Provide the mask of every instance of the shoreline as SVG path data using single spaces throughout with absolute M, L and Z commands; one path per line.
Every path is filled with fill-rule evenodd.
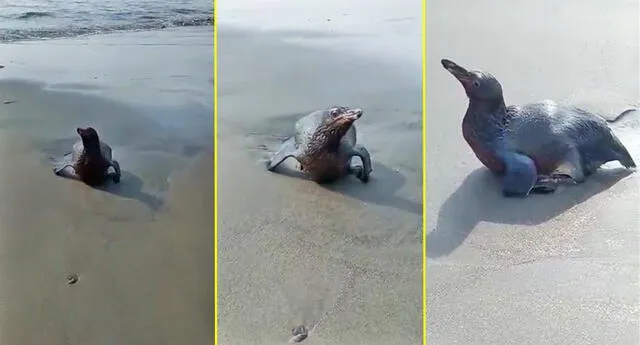
M 89 32 L 81 34 L 76 34 L 65 36 L 40 37 L 24 38 L 19 38 L 11 40 L 0 41 L 0 45 L 6 45 L 27 43 L 26 44 L 42 42 L 54 42 L 58 40 L 80 40 L 95 37 L 99 37 L 112 35 L 116 35 L 120 36 L 124 35 L 149 32 L 149 33 L 160 32 L 158 33 L 185 30 L 202 30 L 213 29 L 213 23 L 206 25 L 189 25 L 175 26 L 143 28 L 115 29 L 110 31 L 98 32 Z
M 47 40 L 10 43 L 3 43 L 2 63 L 5 67 L 0 72 L 0 79 L 20 79 L 58 85 L 60 89 L 98 94 L 137 104 L 150 105 L 162 104 L 172 100 L 173 93 L 179 93 L 176 98 L 181 104 L 189 96 L 209 107 L 213 108 L 213 65 L 211 57 L 213 49 L 213 27 L 189 27 L 150 31 L 139 31 Z M 189 49 L 193 55 L 189 57 L 181 56 L 181 49 Z M 68 61 L 69 46 L 73 46 L 74 60 Z M 118 92 L 117 88 L 130 87 L 132 92 Z M 210 72 L 206 74 L 194 69 L 202 66 Z M 159 92 L 164 93 L 166 97 L 155 97 Z M 148 59 L 146 55 L 152 55 L 153 59 Z

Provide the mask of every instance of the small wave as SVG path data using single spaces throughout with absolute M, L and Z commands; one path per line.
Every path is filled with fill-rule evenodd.
M 142 20 L 154 20 L 159 19 L 159 17 L 155 15 L 147 14 L 143 15 L 140 15 L 138 18 Z
M 27 20 L 29 19 L 47 17 L 51 17 L 55 16 L 51 13 L 47 12 L 32 11 L 28 11 L 16 16 L 15 19 L 23 20 Z
M 172 12 L 179 14 L 187 15 L 190 14 L 194 14 L 198 12 L 198 11 L 194 9 L 181 8 L 177 8 L 175 9 L 171 9 L 171 13 Z
M 156 30 L 179 27 L 209 26 L 213 25 L 213 15 L 202 15 L 192 17 L 166 19 L 168 18 L 158 18 L 151 16 L 145 17 L 143 21 L 125 24 L 79 27 L 75 26 L 71 27 L 49 28 L 12 29 L 0 30 L 0 42 L 13 42 L 27 40 L 51 39 L 109 33 L 127 31 L 135 31 Z

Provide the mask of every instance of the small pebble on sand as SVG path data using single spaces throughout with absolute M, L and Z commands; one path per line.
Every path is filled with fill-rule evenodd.
M 67 277 L 67 284 L 70 285 L 76 284 L 78 282 L 79 278 L 77 274 L 73 273 L 74 274 L 69 274 Z
M 302 325 L 292 329 L 292 333 L 293 337 L 288 341 L 291 343 L 297 343 L 301 342 L 307 338 L 308 336 L 308 332 L 305 326 L 303 325 Z

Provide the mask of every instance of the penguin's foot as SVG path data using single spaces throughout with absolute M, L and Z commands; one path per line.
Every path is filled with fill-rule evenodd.
M 556 174 L 554 175 L 538 175 L 536 182 L 531 191 L 532 193 L 543 194 L 547 194 L 555 192 L 560 184 L 574 184 L 576 183 L 571 176 L 565 175 Z

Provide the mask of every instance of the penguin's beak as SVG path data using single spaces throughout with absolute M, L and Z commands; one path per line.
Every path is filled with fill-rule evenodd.
M 471 74 L 466 69 L 462 67 L 450 60 L 446 59 L 441 59 L 441 63 L 446 70 L 448 71 L 465 86 L 471 81 Z
M 355 121 L 360 118 L 363 114 L 363 110 L 359 108 L 348 108 L 350 109 L 346 109 L 334 119 L 341 123 L 351 123 Z
M 363 112 L 363 110 L 359 108 L 352 108 L 348 110 L 345 113 L 346 116 L 354 120 L 358 119 L 362 116 Z

